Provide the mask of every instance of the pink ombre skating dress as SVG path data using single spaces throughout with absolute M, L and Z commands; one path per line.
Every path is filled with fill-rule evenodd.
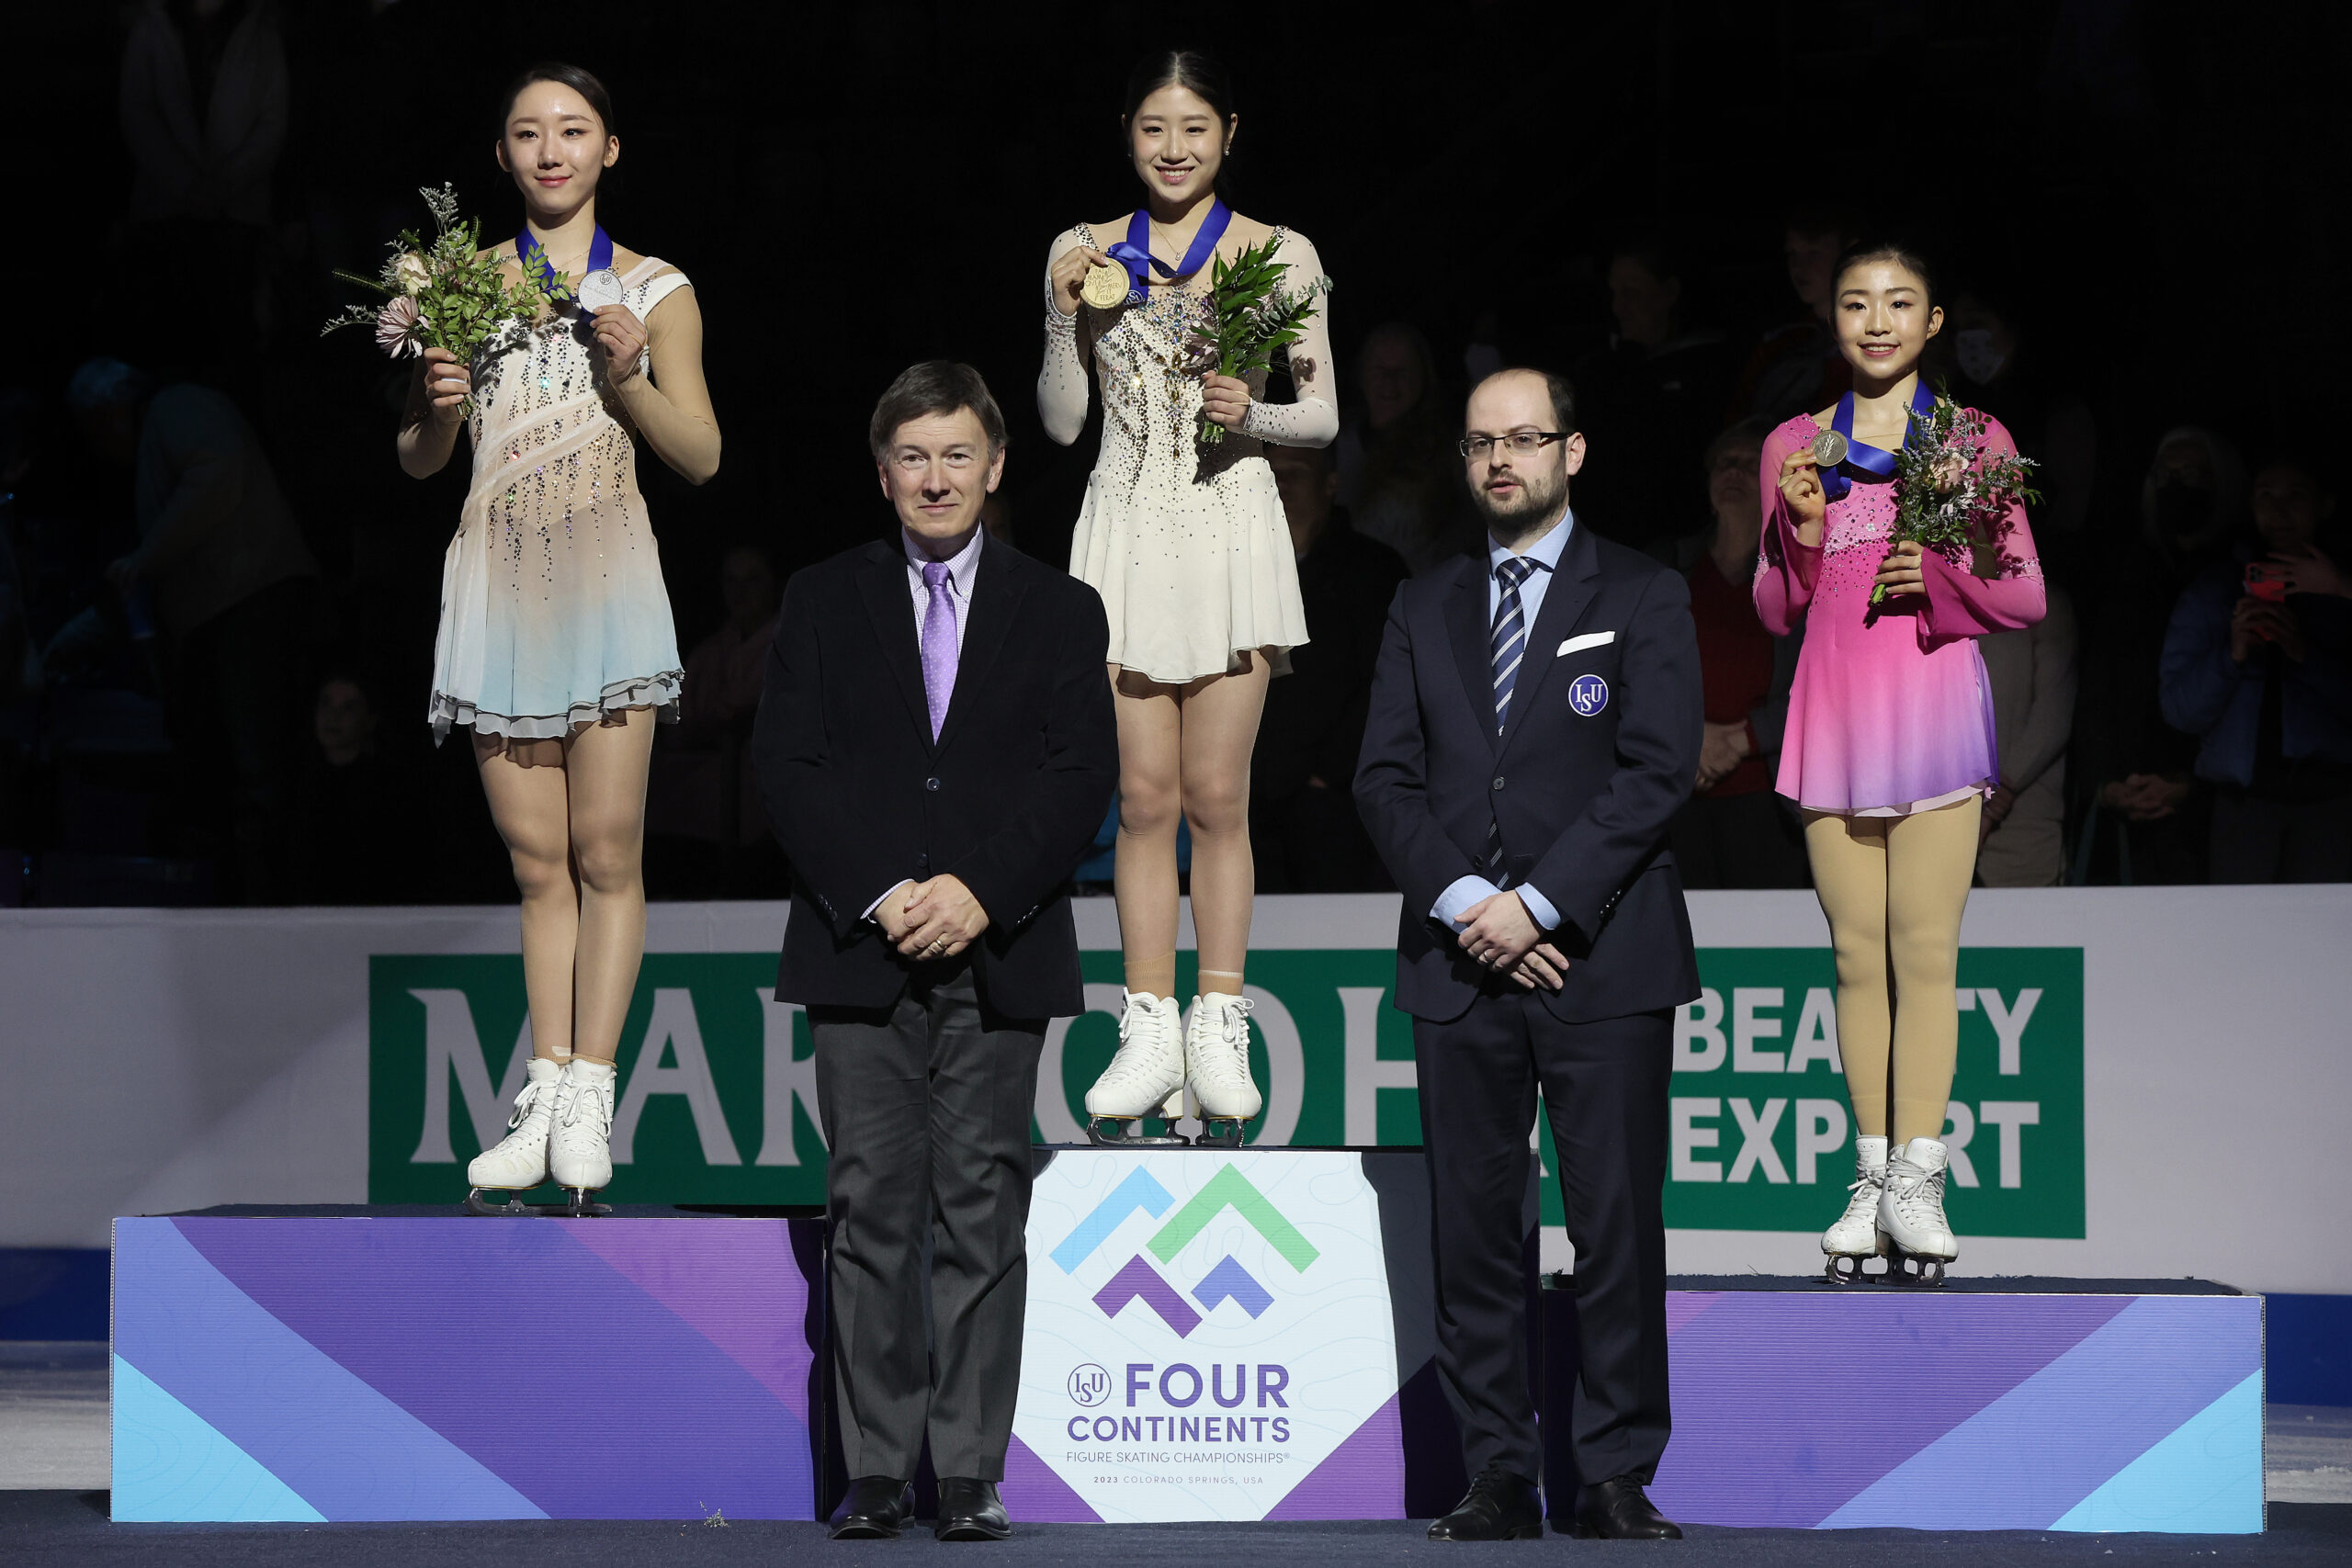
M 1774 429 L 1763 446 L 1760 472 L 1765 517 L 1753 594 L 1760 619 L 1775 636 L 1804 627 L 1781 761 L 1777 791 L 1809 810 L 1856 816 L 1900 816 L 1955 803 L 1998 782 L 1995 716 L 1976 637 L 2033 625 L 2046 611 L 2042 575 L 2022 505 L 2011 505 L 1998 528 L 1996 577 L 1977 577 L 1968 555 L 1922 554 L 1926 593 L 1890 599 L 1872 615 L 1869 599 L 1896 518 L 1893 484 L 1858 476 L 1846 495 L 1828 502 L 1820 547 L 1802 546 L 1778 484 L 1786 455 L 1811 443 L 1820 428 L 1810 415 L 1801 415 Z M 2008 432 L 1987 417 L 1988 450 L 2015 451 Z

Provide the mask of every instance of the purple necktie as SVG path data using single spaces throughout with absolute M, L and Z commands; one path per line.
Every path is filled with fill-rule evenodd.
M 948 565 L 933 560 L 922 566 L 922 576 L 929 596 L 920 637 L 923 679 L 933 737 L 936 741 L 947 712 L 956 675 L 959 652 L 955 612 L 951 598 Z

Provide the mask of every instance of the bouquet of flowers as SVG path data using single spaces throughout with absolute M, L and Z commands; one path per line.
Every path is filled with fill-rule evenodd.
M 1984 416 L 1962 408 L 1940 385 L 1932 412 L 1909 413 L 1910 430 L 1896 456 L 1894 541 L 1912 541 L 1951 556 L 1995 540 L 2002 514 L 2017 502 L 2039 504 L 2042 496 L 2026 481 L 2034 462 L 2012 452 L 1990 453 Z M 1874 588 L 1869 603 L 1877 606 L 1887 597 L 1883 584 Z
M 1275 354 L 1301 338 L 1305 324 L 1316 312 L 1316 297 L 1331 292 L 1332 279 L 1320 276 L 1295 292 L 1285 293 L 1280 286 L 1288 265 L 1273 261 L 1276 242 L 1271 238 L 1260 245 L 1243 249 L 1229 265 L 1220 257 L 1212 264 L 1211 322 L 1194 331 L 1204 364 L 1213 359 L 1217 375 L 1241 378 L 1270 368 Z M 1207 445 L 1224 440 L 1225 427 L 1204 420 L 1201 440 Z
M 469 367 L 481 348 L 540 321 L 569 293 L 562 274 L 555 275 L 552 289 L 511 283 L 502 271 L 498 254 L 481 246 L 479 220 L 458 218 L 454 188 L 447 184 L 438 191 L 426 187 L 420 191 L 436 223 L 436 235 L 427 243 L 412 229 L 388 243 L 390 254 L 374 278 L 337 268 L 333 276 L 386 297 L 382 306 L 356 305 L 323 324 L 322 334 L 350 325 L 373 326 L 377 345 L 392 357 L 416 356 L 427 347 L 443 347 Z M 474 404 L 469 397 L 462 411 L 469 417 Z

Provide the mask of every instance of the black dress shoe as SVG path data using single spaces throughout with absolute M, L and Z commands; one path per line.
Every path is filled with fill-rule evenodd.
M 1629 1474 L 1585 1487 L 1576 1517 L 1573 1533 L 1576 1537 L 1618 1540 L 1680 1540 L 1683 1534 L 1677 1525 L 1664 1517 L 1648 1500 L 1639 1480 Z
M 903 1480 L 878 1476 L 854 1479 L 831 1525 L 831 1540 L 896 1539 L 913 1514 L 912 1483 Z
M 941 1540 L 1002 1540 L 1012 1535 L 1009 1521 L 995 1483 L 980 1479 L 950 1477 L 940 1479 L 936 1536 Z
M 1498 1466 L 1490 1465 L 1474 1479 L 1467 1494 L 1455 1510 L 1432 1523 L 1427 1534 L 1431 1540 L 1475 1541 L 1540 1539 L 1543 1534 L 1543 1517 L 1535 1484 Z

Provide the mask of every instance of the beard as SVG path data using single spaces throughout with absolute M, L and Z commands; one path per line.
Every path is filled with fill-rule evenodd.
M 1544 520 L 1557 512 L 1567 492 L 1567 477 L 1563 471 L 1538 476 L 1514 472 L 1520 484 L 1508 500 L 1500 500 L 1482 483 L 1473 491 L 1474 503 L 1491 530 L 1514 532 Z

